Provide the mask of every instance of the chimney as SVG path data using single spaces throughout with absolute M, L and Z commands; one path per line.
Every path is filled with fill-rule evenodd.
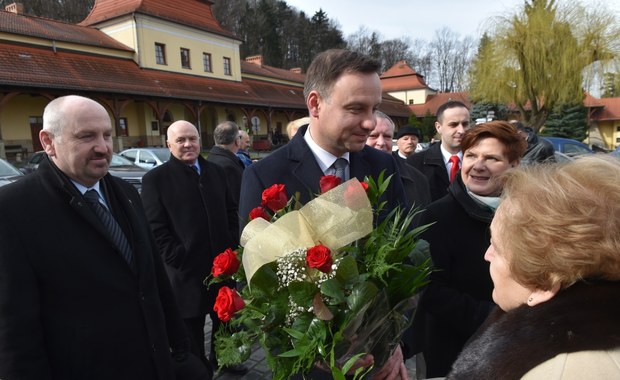
M 302 69 L 299 67 L 295 67 L 297 68 L 291 68 L 290 71 L 297 74 L 301 74 L 302 73 Z
M 262 67 L 262 55 L 254 55 L 256 56 L 252 56 L 246 57 L 245 61 Z
M 22 3 L 14 2 L 14 3 L 6 5 L 5 8 L 6 11 L 9 12 L 17 14 L 24 14 L 24 6 Z

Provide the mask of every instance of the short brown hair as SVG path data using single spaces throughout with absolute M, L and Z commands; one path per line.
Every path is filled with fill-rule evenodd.
M 306 74 L 304 90 L 304 97 L 307 99 L 310 92 L 315 90 L 324 98 L 329 99 L 333 85 L 343 73 L 361 73 L 366 74 L 375 73 L 379 74 L 380 63 L 366 55 L 348 50 L 342 49 L 330 49 L 318 54 L 311 63 Z
M 510 162 L 521 159 L 527 148 L 527 143 L 523 137 L 519 135 L 516 128 L 508 122 L 504 121 L 492 121 L 477 125 L 464 133 L 461 144 L 461 148 L 463 152 L 479 143 L 481 139 L 490 138 L 495 138 L 501 142 L 505 147 L 505 153 Z
M 496 213 L 498 225 L 497 233 L 504 249 L 511 255 L 508 259 L 513 278 L 524 286 L 548 291 L 558 284 L 565 288 L 582 279 L 620 280 L 620 163 L 615 158 L 602 155 L 593 155 L 563 164 L 548 164 L 525 166 L 506 173 L 503 194 L 504 199 Z

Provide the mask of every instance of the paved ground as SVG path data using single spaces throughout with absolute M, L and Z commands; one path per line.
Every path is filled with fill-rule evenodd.
M 246 375 L 240 376 L 222 372 L 215 376 L 215 380 L 236 380 L 240 379 L 257 380 L 266 380 L 271 379 L 271 373 L 266 362 L 264 353 L 260 347 L 256 347 L 249 359 L 244 363 L 250 370 Z M 406 362 L 407 369 L 408 367 L 409 378 L 413 380 L 415 379 L 415 359 L 411 359 Z M 206 348 L 209 349 L 209 345 L 211 332 L 211 323 L 209 317 L 207 317 L 207 322 L 205 326 L 205 333 L 207 341 Z

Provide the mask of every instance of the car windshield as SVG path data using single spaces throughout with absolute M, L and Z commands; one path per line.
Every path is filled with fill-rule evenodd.
M 161 148 L 159 149 L 155 149 L 151 150 L 162 162 L 166 162 L 169 160 L 171 152 L 166 148 Z
M 3 160 L 0 160 L 0 177 L 9 177 L 18 176 L 22 174 L 20 171 L 7 162 Z
M 112 158 L 110 163 L 110 167 L 131 166 L 135 166 L 132 162 L 125 158 L 119 155 L 113 153 Z

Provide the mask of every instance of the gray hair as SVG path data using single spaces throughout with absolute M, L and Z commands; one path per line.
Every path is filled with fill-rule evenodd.
M 239 129 L 238 125 L 234 122 L 230 121 L 225 121 L 216 126 L 214 133 L 214 138 L 216 145 L 228 145 L 233 144 L 235 140 L 239 138 Z
M 375 112 L 375 118 L 378 119 L 384 119 L 388 121 L 391 125 L 393 129 L 395 128 L 395 124 L 391 118 L 388 115 L 381 111 L 377 110 Z

